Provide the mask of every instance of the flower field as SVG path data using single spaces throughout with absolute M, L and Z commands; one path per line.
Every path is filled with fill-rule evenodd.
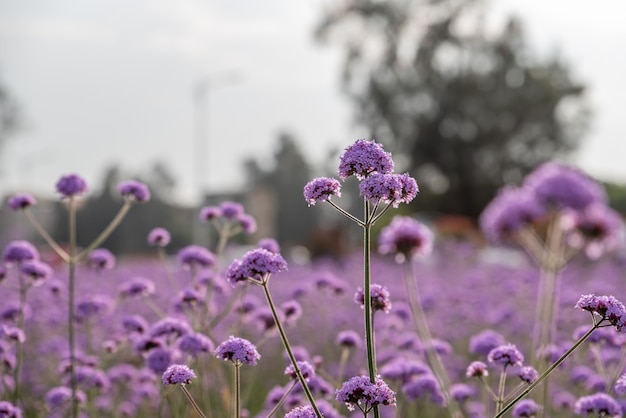
M 339 179 L 357 176 L 364 201 L 363 219 L 341 209 L 341 182 L 327 178 L 314 179 L 304 187 L 304 199 L 311 205 L 330 204 L 363 228 L 363 248 L 342 258 L 294 262 L 271 237 L 245 247 L 230 243 L 230 237 L 255 231 L 255 221 L 234 201 L 203 209 L 198 216 L 219 234 L 210 249 L 192 245 L 177 249 L 169 248 L 169 233 L 156 225 L 145 241 L 153 256 L 118 259 L 106 250 L 106 238 L 135 204 L 149 204 L 150 192 L 139 182 L 123 182 L 118 189 L 126 201 L 109 229 L 91 243 L 70 243 L 67 251 L 41 230 L 50 247 L 36 248 L 26 241 L 12 241 L 3 250 L 4 267 L 0 273 L 0 417 L 398 417 L 499 417 L 622 416 L 626 407 L 625 338 L 626 308 L 616 299 L 624 299 L 623 228 L 621 218 L 607 207 L 601 186 L 570 167 L 549 163 L 531 174 L 521 187 L 504 189 L 485 210 L 480 222 L 488 243 L 442 237 L 412 217 L 393 215 L 395 208 L 416 198 L 418 186 L 407 174 L 394 174 L 391 156 L 374 142 L 358 141 L 344 151 L 339 166 Z M 65 176 L 57 184 L 57 190 L 68 203 L 68 217 L 76 216 L 73 203 L 87 190 L 79 176 Z M 17 195 L 8 204 L 38 225 L 28 208 L 37 203 L 28 195 Z M 377 237 L 369 230 L 375 222 L 387 222 Z

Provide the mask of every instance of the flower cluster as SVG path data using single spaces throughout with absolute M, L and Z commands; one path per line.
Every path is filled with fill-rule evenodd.
M 582 295 L 574 307 L 599 315 L 604 320 L 608 321 L 611 325 L 615 326 L 618 331 L 623 331 L 626 324 L 626 307 L 613 296 L 598 296 L 592 294 Z
M 395 216 L 388 226 L 384 227 L 381 231 L 378 240 L 378 249 L 381 254 L 395 254 L 398 261 L 410 260 L 413 255 L 428 255 L 432 251 L 433 241 L 433 234 L 431 230 L 423 224 L 407 216 Z
M 260 358 L 261 357 L 256 348 L 251 342 L 245 339 L 232 336 L 230 336 L 227 340 L 218 345 L 214 352 L 216 357 L 226 361 L 227 360 L 232 362 L 237 365 L 244 364 L 251 365 L 255 365 Z
M 382 311 L 386 313 L 390 312 L 392 305 L 390 300 L 390 296 L 389 291 L 385 287 L 378 284 L 372 284 L 370 287 L 370 293 L 371 307 L 373 311 Z M 363 288 L 359 287 L 354 297 L 354 301 L 359 304 L 360 304 L 361 308 L 364 308 L 365 302 L 365 294 Z
M 372 383 L 368 377 L 364 376 L 356 376 L 343 383 L 342 387 L 336 391 L 336 397 L 337 401 L 345 403 L 349 410 L 353 411 L 357 407 L 364 413 L 368 413 L 375 405 L 388 405 L 395 406 L 396 402 L 396 398 L 395 394 L 383 380 L 379 377 L 376 378 L 375 383 Z
M 183 385 L 190 384 L 192 379 L 196 378 L 194 371 L 185 365 L 177 364 L 173 364 L 166 369 L 162 376 L 162 381 L 164 385 L 174 385 L 178 384 Z
M 287 270 L 287 264 L 283 257 L 278 253 L 274 253 L 262 248 L 258 248 L 249 251 L 240 259 L 234 260 L 228 268 L 226 275 L 228 280 L 233 284 L 242 281 L 251 280 L 257 283 L 264 283 L 270 274 L 281 272 Z
M 221 231 L 224 228 L 230 228 L 231 225 L 236 227 L 237 231 L 228 231 L 232 235 L 240 230 L 245 233 L 250 234 L 255 233 L 257 226 L 255 219 L 249 214 L 245 213 L 243 206 L 239 203 L 230 201 L 226 201 L 217 206 L 207 206 L 200 209 L 199 219 L 204 222 L 214 222 Z

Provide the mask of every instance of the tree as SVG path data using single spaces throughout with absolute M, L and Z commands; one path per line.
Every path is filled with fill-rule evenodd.
M 303 197 L 303 186 L 312 179 L 312 173 L 309 164 L 305 158 L 294 136 L 287 133 L 281 133 L 278 137 L 278 141 L 273 163 L 270 168 L 264 168 L 257 160 L 251 159 L 244 163 L 247 174 L 248 184 L 251 188 L 258 186 L 263 186 L 272 191 L 275 210 L 273 223 L 276 227 L 275 238 L 284 246 L 301 245 L 307 240 L 315 227 L 317 222 L 317 211 L 307 210 L 307 205 Z
M 443 2 L 435 0 L 345 0 L 325 12 L 316 32 L 317 38 L 325 42 L 341 42 L 345 50 L 342 84 L 345 92 L 354 102 L 357 122 L 367 127 L 371 135 L 396 154 L 406 154 L 407 163 L 403 170 L 409 170 L 417 179 L 421 189 L 420 208 L 476 217 L 503 183 L 518 181 L 539 164 L 550 159 L 566 156 L 577 147 L 587 125 L 589 111 L 583 95 L 584 87 L 573 80 L 565 63 L 557 56 L 541 59 L 534 58 L 526 49 L 521 22 L 512 18 L 498 34 L 484 30 L 484 12 L 482 4 L 475 0 L 456 0 Z
M 0 82 L 0 146 L 4 143 L 9 136 L 15 132 L 19 125 L 19 112 L 17 104 L 15 100 L 6 87 Z

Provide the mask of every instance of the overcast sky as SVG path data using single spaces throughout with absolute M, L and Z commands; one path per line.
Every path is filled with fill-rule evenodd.
M 316 44 L 311 32 L 320 14 L 321 0 L 203 0 L 1 0 L 0 5 L 0 78 L 21 104 L 25 118 L 23 130 L 1 152 L 1 194 L 17 191 L 51 192 L 58 177 L 71 171 L 83 175 L 93 187 L 99 186 L 104 168 L 116 162 L 130 174 L 147 170 L 154 161 L 164 161 L 177 179 L 179 198 L 188 201 L 194 196 L 194 157 L 197 153 L 193 138 L 193 82 L 207 77 L 214 84 L 208 95 L 206 155 L 201 171 L 203 185 L 215 191 L 242 185 L 241 160 L 246 157 L 271 159 L 278 131 L 287 130 L 297 136 L 313 162 L 319 162 L 328 146 L 343 147 L 366 134 L 352 125 L 350 104 L 339 94 L 340 49 Z M 591 87 L 588 93 L 595 112 L 593 126 L 575 162 L 595 176 L 626 182 L 626 165 L 621 161 L 626 150 L 626 118 L 622 115 L 626 56 L 623 52 L 626 33 L 622 20 L 626 7 L 617 2 L 602 1 L 594 3 L 563 0 L 493 0 L 491 8 L 495 21 L 512 12 L 522 16 L 532 48 L 540 53 L 558 50 L 573 67 L 575 77 Z M 230 70 L 238 73 L 235 80 L 223 78 Z

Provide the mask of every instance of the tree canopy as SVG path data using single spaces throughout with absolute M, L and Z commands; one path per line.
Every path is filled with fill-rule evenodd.
M 316 32 L 317 38 L 324 42 L 341 44 L 345 52 L 342 80 L 343 89 L 354 103 L 357 122 L 366 127 L 377 141 L 384 143 L 395 156 L 406 155 L 405 169 L 417 178 L 421 191 L 420 208 L 475 217 L 503 183 L 517 181 L 539 164 L 550 159 L 564 157 L 577 148 L 587 125 L 589 112 L 582 84 L 574 80 L 566 63 L 557 55 L 544 58 L 533 57 L 525 43 L 523 25 L 519 20 L 512 18 L 498 30 L 487 29 L 484 6 L 478 1 L 457 0 L 444 2 L 434 0 L 344 0 L 325 10 Z

